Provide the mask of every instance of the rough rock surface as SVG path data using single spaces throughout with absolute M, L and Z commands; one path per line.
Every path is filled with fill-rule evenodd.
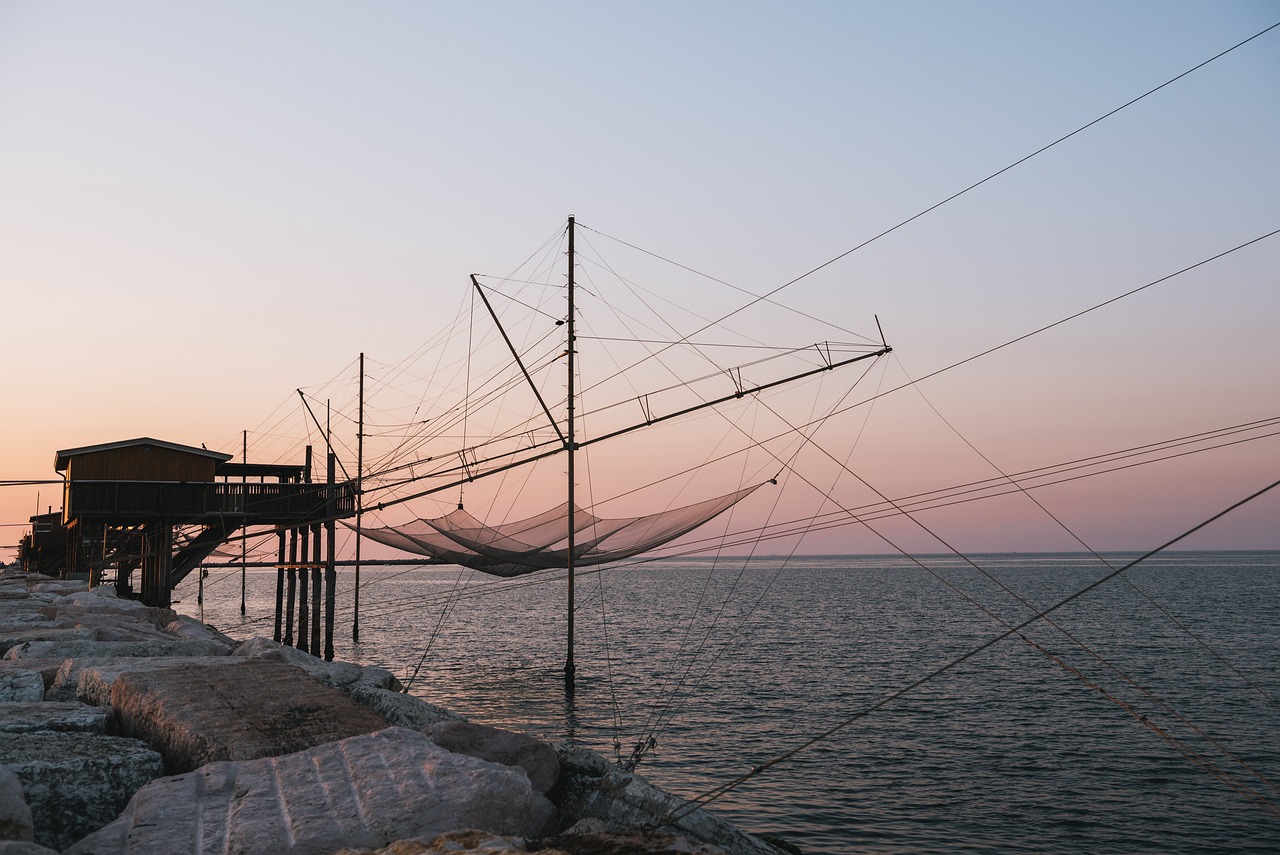
M 32 842 L 22 841 L 8 841 L 0 840 L 0 855 L 58 855 L 57 851 Z
M 778 855 L 778 850 L 764 841 L 740 831 L 709 812 L 699 809 L 684 813 L 686 802 L 648 783 L 643 777 L 623 771 L 593 752 L 577 748 L 561 748 L 560 755 L 563 779 L 561 811 L 566 815 L 578 818 L 598 818 L 614 829 L 656 829 L 669 830 L 699 841 L 713 841 L 731 855 Z M 681 818 L 673 820 L 673 814 L 678 811 Z
M 166 634 L 179 638 L 190 640 L 211 641 L 216 642 L 226 647 L 228 653 L 234 649 L 239 643 L 210 626 L 185 615 L 178 615 L 176 619 L 161 627 Z
M 59 627 L 50 622 L 46 622 L 39 624 L 30 624 L 18 629 L 4 631 L 0 631 L 0 647 L 5 659 L 17 659 L 21 657 L 38 658 L 38 654 L 29 652 L 30 645 L 51 641 L 93 641 L 97 639 L 97 631 L 92 628 Z M 61 658 L 61 654 L 49 654 L 56 658 Z
M 68 855 L 154 855 L 206 852 L 330 853 L 342 848 L 377 848 L 397 840 L 432 837 L 452 830 L 474 828 L 500 835 L 539 837 L 554 816 L 554 807 L 531 789 L 526 776 L 519 771 L 445 751 L 421 734 L 401 728 L 391 728 L 281 757 L 241 762 L 216 762 L 190 773 L 154 781 L 139 791 L 120 818 L 66 850 Z
M 42 675 L 37 671 L 18 669 L 5 669 L 0 671 L 0 702 L 34 702 L 43 700 L 45 691 L 45 684 Z
M 56 731 L 94 733 L 105 733 L 111 714 L 110 708 L 88 706 L 78 702 L 35 702 L 0 703 L 0 732 L 16 733 L 42 731 Z
M 226 652 L 217 643 L 160 637 L 157 631 L 155 637 L 144 640 L 126 641 L 107 641 L 85 638 L 58 640 L 34 640 L 14 647 L 5 654 L 8 659 L 98 656 L 167 657 L 190 657 L 220 655 Z M 98 632 L 92 629 L 73 629 L 66 632 Z
M 21 782 L 33 819 L 35 842 L 60 850 L 117 817 L 135 791 L 162 773 L 161 757 L 144 744 L 135 740 L 95 734 L 36 732 L 32 733 L 0 733 L 0 764 L 9 767 Z
M 353 687 L 398 690 L 402 687 L 398 681 L 388 670 L 375 666 L 364 666 L 342 661 L 327 662 L 310 654 L 263 637 L 254 637 L 234 648 L 233 656 L 284 662 L 300 668 L 321 683 L 348 691 Z
M 121 674 L 111 687 L 111 702 L 121 732 L 146 740 L 161 752 L 170 773 L 189 771 L 216 760 L 244 760 L 281 755 L 386 727 L 386 721 L 374 711 L 358 705 L 338 690 L 322 686 L 294 667 L 282 663 L 256 660 L 236 661 L 229 656 L 225 665 L 186 665 Z
M 16 670 L 21 671 L 35 671 L 41 674 L 46 691 L 52 683 L 57 673 L 65 661 L 64 659 L 33 659 L 11 660 L 0 658 L 0 673 Z
M 437 744 L 450 751 L 522 769 L 526 772 L 536 792 L 547 794 L 558 780 L 560 770 L 557 754 L 549 744 L 528 735 L 499 729 L 488 725 L 458 721 L 443 721 L 426 728 L 422 731 Z
M 577 832 L 572 831 L 546 840 L 544 844 L 553 846 L 569 855 L 725 855 L 725 850 L 713 844 L 693 842 L 682 836 L 651 831 L 623 833 L 604 831 Z
M 355 701 L 374 710 L 384 717 L 388 724 L 419 730 L 443 721 L 464 721 L 462 717 L 443 708 L 422 700 L 411 695 L 379 688 L 371 688 L 357 683 L 348 688 L 348 694 Z
M 111 689 L 115 681 L 124 673 L 142 673 L 176 666 L 227 665 L 232 663 L 225 656 L 183 658 L 179 657 L 91 657 L 65 660 L 54 681 L 45 696 L 46 700 L 74 699 L 96 706 L 109 706 L 111 702 Z
M 429 840 L 418 839 L 397 841 L 385 847 L 374 850 L 364 849 L 344 849 L 331 855 L 434 855 L 438 853 L 449 853 L 453 855 L 523 855 L 530 851 L 521 838 L 505 837 L 472 829 L 448 832 Z M 541 848 L 536 850 L 541 855 L 569 855 L 560 849 Z
M 33 830 L 32 813 L 25 800 L 22 785 L 16 774 L 6 766 L 0 764 L 0 840 L 34 841 Z

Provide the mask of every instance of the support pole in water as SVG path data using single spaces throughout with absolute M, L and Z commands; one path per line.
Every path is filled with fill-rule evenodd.
M 282 645 L 293 646 L 295 642 L 294 631 L 294 613 L 297 584 L 297 571 L 296 567 L 298 556 L 297 528 L 289 528 L 289 548 L 287 578 L 287 600 L 285 608 L 286 625 Z
M 246 615 L 246 588 L 247 556 L 247 538 L 242 533 L 241 544 L 241 578 L 242 584 L 240 610 L 242 616 Z M 242 476 L 242 501 L 246 501 L 247 494 L 247 450 L 247 430 L 243 430 L 242 461 L 245 465 L 246 469 Z
M 574 528 L 575 516 L 575 434 L 574 430 L 575 398 L 575 283 L 575 218 L 571 215 L 568 220 L 568 266 L 567 289 L 568 296 L 567 335 L 567 425 L 565 446 L 567 453 L 568 540 L 567 545 L 567 653 L 564 671 L 566 696 L 571 696 L 575 693 L 574 632 L 575 589 L 574 566 L 575 538 Z
M 285 583 L 286 541 L 286 530 L 281 526 L 277 531 L 278 543 L 277 554 L 275 606 L 273 639 L 277 642 L 282 642 L 283 602 Z
M 327 459 L 327 492 L 326 513 L 327 521 L 324 525 L 326 537 L 326 556 L 324 572 L 325 593 L 324 606 L 324 661 L 334 661 L 334 626 L 336 571 L 334 551 L 336 538 L 335 521 L 336 504 L 335 497 L 336 484 L 335 471 L 336 456 L 330 450 Z
M 364 352 L 359 355 L 359 403 L 357 447 L 356 508 L 355 539 L 355 564 L 352 638 L 353 642 L 359 642 L 359 613 L 361 562 L 362 495 L 363 451 L 364 429 Z

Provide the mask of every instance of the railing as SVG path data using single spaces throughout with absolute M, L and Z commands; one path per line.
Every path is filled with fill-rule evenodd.
M 73 481 L 68 484 L 66 499 L 67 517 L 128 522 L 167 518 L 177 522 L 223 517 L 241 517 L 249 524 L 288 524 L 354 515 L 355 509 L 355 482 L 323 483 L 175 482 L 118 481 Z

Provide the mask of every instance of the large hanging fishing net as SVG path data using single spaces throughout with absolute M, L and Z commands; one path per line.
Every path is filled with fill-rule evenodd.
M 486 525 L 461 508 L 436 519 L 418 519 L 402 525 L 361 530 L 362 535 L 395 548 L 499 576 L 514 577 L 542 569 L 567 567 L 570 519 L 574 534 L 574 567 L 589 566 L 628 558 L 655 549 L 701 526 L 760 488 L 761 483 L 735 492 L 695 504 L 643 516 L 604 519 L 576 506 L 570 515 L 568 502 L 528 519 L 492 526 Z

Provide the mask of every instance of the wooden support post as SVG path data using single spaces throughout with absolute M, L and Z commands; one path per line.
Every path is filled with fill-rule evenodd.
M 294 611 L 297 581 L 297 572 L 295 566 L 297 559 L 297 530 L 290 528 L 289 533 L 289 567 L 287 571 L 287 601 L 285 609 L 286 627 L 282 644 L 289 646 L 294 645 Z
M 284 564 L 286 560 L 286 529 L 277 527 L 278 544 L 277 555 L 276 589 L 273 639 L 277 642 L 282 642 L 283 605 L 285 581 L 285 571 Z
M 324 624 L 324 659 L 331 662 L 334 658 L 334 628 L 336 573 L 335 557 L 336 523 L 334 518 L 336 510 L 335 483 L 336 478 L 334 453 L 330 451 L 328 455 L 327 478 L 327 520 L 324 525 L 326 540 Z
M 309 643 L 309 603 L 308 594 L 309 578 L 305 566 L 299 570 L 299 597 L 298 620 L 298 633 L 296 647 L 304 652 L 310 652 Z M 307 527 L 300 527 L 298 531 L 300 544 L 300 563 L 304 565 L 308 564 L 310 536 Z
M 322 580 L 321 556 L 322 541 L 321 534 L 322 526 L 318 523 L 312 525 L 313 547 L 314 558 L 311 566 L 312 588 L 312 609 L 310 653 L 318 658 L 322 655 L 321 639 L 322 635 L 322 601 L 323 597 Z

